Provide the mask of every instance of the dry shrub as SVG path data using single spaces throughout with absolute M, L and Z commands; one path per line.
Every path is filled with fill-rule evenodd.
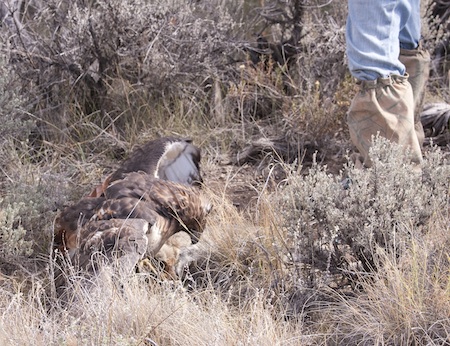
M 226 94 L 224 102 L 231 118 L 225 120 L 238 121 L 244 124 L 252 121 L 256 121 L 269 118 L 273 121 L 280 116 L 281 107 L 287 94 L 283 91 L 283 74 L 273 61 L 269 61 L 267 69 L 261 64 L 254 66 L 251 64 L 244 64 L 240 66 L 240 79 L 234 81 L 230 81 Z
M 448 87 L 450 80 L 449 70 L 450 60 L 449 54 L 450 42 L 450 35 L 449 31 L 450 27 L 450 13 L 448 0 L 429 0 L 423 2 L 424 22 L 424 29 L 422 29 L 426 48 L 429 49 L 432 58 L 431 71 L 431 86 L 436 87 L 435 91 L 437 91 L 439 86 Z
M 19 73 L 8 66 L 4 57 L 0 61 L 0 162 L 2 169 L 2 175 L 0 179 L 1 198 L 0 203 L 0 260 L 4 265 L 3 271 L 11 271 L 25 264 L 32 254 L 36 257 L 47 253 L 52 236 L 52 223 L 57 208 L 61 208 L 67 201 L 70 189 L 75 187 L 70 182 L 75 170 L 68 168 L 57 153 L 45 149 L 39 150 L 32 146 L 29 139 L 35 129 L 35 122 L 29 119 L 26 109 L 27 99 L 21 96 Z
M 333 344 L 343 345 L 376 344 L 401 345 L 445 345 L 450 337 L 450 285 L 448 248 L 450 245 L 448 212 L 435 214 L 425 227 L 426 235 L 414 229 L 410 230 L 412 234 L 407 251 L 400 255 L 380 249 L 377 250 L 377 272 L 370 275 L 359 275 L 358 278 L 363 292 L 354 298 L 342 296 L 337 297 L 337 303 L 329 306 L 323 312 L 323 324 L 331 327 L 330 332 Z
M 289 156 L 292 161 L 296 156 L 300 162 L 305 155 L 305 162 L 310 160 L 310 151 L 319 150 L 319 156 L 330 157 L 336 154 L 342 146 L 349 146 L 344 140 L 346 131 L 345 115 L 353 93 L 354 84 L 346 73 L 344 33 L 345 12 L 338 3 L 333 2 L 325 9 L 314 1 L 305 2 L 305 15 L 301 22 L 302 38 L 296 47 L 298 53 L 283 64 L 276 61 L 268 53 L 260 57 L 260 62 L 255 65 L 249 62 L 240 65 L 239 79 L 221 80 L 221 92 L 217 109 L 224 109 L 220 114 L 225 114 L 219 124 L 227 123 L 240 124 L 234 139 L 234 150 L 236 155 L 259 141 L 282 143 L 284 147 L 289 147 L 294 154 Z M 289 38 L 290 18 L 287 14 L 284 24 L 266 23 L 273 35 L 268 37 L 272 47 L 280 40 Z M 294 2 L 284 2 L 276 1 L 267 5 L 267 14 L 262 7 L 262 16 L 284 13 L 284 7 L 290 6 Z M 277 152 L 274 144 L 275 156 L 284 157 L 283 153 Z M 264 160 L 260 165 L 265 165 L 269 160 Z
M 15 261 L 20 256 L 28 256 L 32 254 L 32 241 L 25 240 L 26 231 L 21 224 L 21 213 L 30 207 L 23 204 L 14 203 L 14 204 L 6 204 L 0 212 L 0 238 L 1 242 L 0 251 L 0 259 L 3 261 Z M 0 204 L 3 204 L 1 200 L 0 199 Z
M 320 85 L 319 98 L 313 105 L 325 103 L 322 112 L 295 125 L 311 124 L 335 111 L 330 105 L 337 85 L 344 74 L 343 15 L 339 5 L 333 3 L 324 10 L 318 1 L 275 2 L 255 11 L 248 10 L 241 1 L 228 2 L 219 0 L 213 2 L 192 4 L 178 1 L 165 2 L 131 1 L 62 2 L 52 1 L 34 3 L 34 8 L 18 17 L 21 21 L 18 28 L 6 20 L 0 33 L 9 44 L 1 49 L 11 55 L 10 62 L 22 79 L 22 87 L 30 97 L 27 109 L 33 118 L 38 120 L 38 139 L 69 142 L 90 142 L 89 150 L 97 150 L 94 141 L 109 136 L 115 138 L 130 137 L 143 127 L 160 126 L 161 120 L 171 116 L 186 117 L 186 123 L 204 123 L 218 116 L 218 122 L 267 118 L 272 120 L 281 118 L 281 113 L 291 108 L 301 113 L 308 110 L 298 108 L 299 101 L 309 102 L 308 95 Z M 300 53 L 284 66 L 280 66 L 267 58 L 261 71 L 257 68 L 244 73 L 238 67 L 245 64 L 249 33 L 261 25 L 273 29 L 274 39 L 282 41 L 292 36 L 306 35 L 295 48 Z M 289 23 L 280 23 L 269 15 L 273 5 L 286 13 Z M 304 6 L 308 18 L 296 18 L 291 8 Z M 319 120 L 315 128 L 324 128 Z
M 0 59 L 0 125 L 0 149 L 3 149 L 11 141 L 21 142 L 26 140 L 34 124 L 24 116 L 24 106 L 25 100 L 21 94 L 20 89 L 20 83 L 17 74 L 9 68 L 6 56 L 2 56 Z M 7 162 L 2 159 L 2 164 L 6 166 Z
M 33 125 L 33 123 L 25 119 L 23 106 L 24 100 L 20 97 L 19 88 L 16 74 L 8 69 L 5 58 L 3 56 L 0 60 L 0 164 L 2 167 L 2 176 L 0 182 L 0 188 L 2 191 L 2 197 L 0 200 L 1 211 L 0 212 L 0 262 L 14 262 L 21 256 L 27 256 L 31 255 L 33 251 L 32 242 L 30 238 L 26 239 L 26 230 L 28 217 L 22 217 L 26 214 L 32 218 L 37 216 L 33 207 L 33 202 L 27 199 L 26 200 L 9 198 L 9 192 L 14 179 L 13 158 L 17 156 L 16 146 L 24 146 Z
M 385 140 L 377 138 L 371 152 L 373 167 L 362 171 L 349 164 L 345 176 L 337 176 L 329 174 L 324 166 L 315 165 L 306 176 L 294 174 L 287 180 L 287 184 L 276 192 L 273 197 L 279 206 L 280 226 L 286 232 L 288 248 L 286 254 L 296 269 L 292 272 L 299 284 L 299 289 L 315 287 L 319 287 L 324 284 L 334 286 L 340 282 L 339 276 L 354 278 L 355 271 L 370 272 L 379 270 L 377 248 L 402 257 L 410 248 L 412 239 L 416 233 L 426 232 L 426 226 L 430 217 L 439 212 L 447 218 L 449 182 L 448 159 L 437 149 L 427 155 L 422 166 L 422 175 L 414 173 L 403 150 Z M 347 190 L 342 182 L 345 177 L 351 182 Z
M 178 98 L 194 99 L 205 98 L 202 89 L 218 67 L 226 63 L 227 55 L 234 46 L 230 42 L 236 24 L 228 11 L 239 10 L 240 2 L 226 3 L 218 0 L 211 4 L 194 5 L 178 1 L 97 1 L 93 2 L 77 1 L 72 2 L 48 1 L 38 3 L 33 16 L 21 15 L 20 30 L 13 25 L 4 25 L 1 32 L 4 38 L 9 38 L 10 45 L 2 50 L 15 53 L 11 61 L 23 80 L 23 86 L 33 97 L 32 112 L 39 120 L 40 135 L 46 139 L 65 140 L 71 138 L 86 139 L 77 121 L 78 117 L 84 118 L 84 123 L 92 122 L 102 130 L 121 132 L 130 119 L 139 119 L 141 107 L 147 110 L 163 98 L 169 103 Z M 151 121 L 152 117 L 147 114 L 146 120 Z

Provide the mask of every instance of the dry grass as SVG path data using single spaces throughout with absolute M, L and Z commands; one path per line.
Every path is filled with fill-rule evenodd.
M 352 345 L 364 343 L 374 344 L 413 345 L 444 345 L 450 338 L 450 287 L 449 256 L 448 247 L 450 239 L 448 235 L 448 223 L 442 224 L 448 220 L 448 216 L 438 214 L 429 221 L 426 235 L 418 234 L 411 230 L 413 235 L 408 252 L 399 257 L 392 253 L 386 253 L 383 249 L 379 249 L 379 256 L 378 271 L 371 275 L 360 274 L 361 293 L 353 298 L 339 296 L 336 304 L 326 310 L 324 314 L 324 323 L 335 328 L 332 334 L 333 343 L 345 345 Z
M 11 277 L 1 276 L 0 323 L 0 341 L 2 345 L 19 345 L 32 342 L 37 345 L 119 345 L 123 344 L 160 345 L 235 345 L 362 344 L 444 344 L 449 335 L 450 292 L 448 247 L 450 243 L 448 206 L 435 206 L 435 212 L 422 229 L 408 228 L 410 236 L 406 251 L 395 253 L 380 247 L 376 247 L 376 270 L 372 272 L 353 271 L 358 285 L 357 290 L 332 288 L 330 276 L 326 279 L 317 273 L 313 287 L 304 278 L 306 267 L 291 262 L 292 245 L 274 201 L 279 196 L 260 190 L 257 213 L 251 215 L 237 210 L 226 196 L 226 183 L 222 189 L 208 192 L 215 205 L 204 240 L 206 250 L 182 285 L 178 282 L 157 282 L 143 274 L 119 278 L 107 273 L 86 283 L 81 275 L 73 281 L 69 300 L 61 301 L 52 294 L 50 275 L 45 271 L 26 278 L 18 271 Z
M 4 312 L 1 322 L 0 342 L 4 345 L 19 345 L 31 342 L 35 345 L 119 345 L 123 344 L 150 345 L 152 341 L 159 345 L 248 345 L 252 344 L 269 345 L 298 344 L 304 337 L 295 326 L 275 321 L 256 298 L 246 311 L 239 311 L 231 308 L 212 292 L 200 294 L 188 294 L 180 287 L 175 287 L 169 284 L 160 286 L 148 284 L 143 278 L 133 277 L 121 283 L 120 288 L 111 282 L 104 280 L 88 292 L 81 290 L 75 292 L 74 302 L 63 307 L 54 306 L 50 312 L 42 305 L 43 293 L 39 288 L 25 297 L 19 293 L 2 292 L 1 308 Z
M 201 258 L 191 268 L 191 274 L 184 279 L 184 283 L 160 283 L 141 275 L 113 280 L 106 276 L 97 279 L 86 288 L 81 277 L 73 283 L 72 298 L 64 304 L 52 294 L 51 266 L 46 249 L 34 252 L 39 259 L 39 271 L 33 271 L 24 255 L 13 257 L 16 265 L 3 263 L 3 270 L 10 274 L 1 278 L 1 297 L 0 342 L 5 345 L 20 345 L 33 340 L 34 344 L 93 345 L 113 344 L 204 345 L 238 345 L 359 344 L 363 342 L 371 344 L 442 344 L 449 332 L 449 260 L 448 256 L 449 234 L 448 195 L 432 196 L 426 210 L 432 214 L 424 225 L 404 224 L 397 236 L 400 247 L 374 247 L 373 272 L 362 271 L 361 267 L 341 267 L 353 280 L 343 287 L 335 284 L 342 279 L 333 269 L 322 265 L 320 254 L 315 252 L 316 262 L 302 262 L 301 258 L 312 258 L 303 243 L 327 253 L 331 244 L 328 233 L 321 233 L 317 226 L 328 228 L 333 226 L 330 221 L 318 219 L 304 230 L 305 243 L 294 237 L 285 222 L 285 214 L 296 210 L 294 198 L 287 204 L 280 204 L 290 186 L 301 195 L 313 193 L 316 204 L 334 196 L 339 185 L 333 176 L 319 171 L 306 177 L 292 171 L 288 186 L 273 191 L 265 180 L 250 187 L 251 178 L 247 183 L 249 191 L 256 188 L 254 207 L 248 210 L 237 210 L 228 197 L 236 178 L 231 172 L 208 193 L 215 204 L 204 239 L 206 246 Z M 441 154 L 430 153 L 430 162 L 437 171 L 430 179 L 437 193 L 448 191 L 448 173 Z M 205 171 L 221 168 L 208 155 L 205 159 Z M 298 213 L 299 227 L 306 227 L 311 219 Z M 99 165 L 86 162 L 77 169 L 91 168 Z M 403 174 L 401 170 L 391 173 L 397 178 Z M 219 176 L 207 176 L 207 181 L 214 181 Z M 85 180 L 88 175 L 82 174 L 75 179 Z M 45 217 L 41 222 L 47 221 L 51 229 L 51 219 Z M 35 175 L 43 177 L 44 173 L 36 170 Z M 367 179 L 361 172 L 357 179 Z M 283 206 L 284 212 L 280 214 L 278 206 Z M 425 172 L 433 168 L 424 165 Z M 27 181 L 21 178 L 16 183 Z
M 263 64 L 252 67 L 241 48 L 242 41 L 254 27 L 261 28 L 262 16 L 242 24 L 229 14 L 240 9 L 241 1 L 216 1 L 216 9 L 205 3 L 195 9 L 161 1 L 152 22 L 140 11 L 129 31 L 120 32 L 123 46 L 116 47 L 106 22 L 97 28 L 104 38 L 111 69 L 92 71 L 96 54 L 86 42 L 95 39 L 81 20 L 87 12 L 76 9 L 71 27 L 80 29 L 74 37 L 64 36 L 65 27 L 57 39 L 46 35 L 35 47 L 43 56 L 27 56 L 27 47 L 0 45 L 6 58 L 0 61 L 0 159 L 3 174 L 0 180 L 0 345 L 386 345 L 445 345 L 450 337 L 450 217 L 448 148 L 427 148 L 421 178 L 412 175 L 403 151 L 382 141 L 376 143 L 373 168 L 362 172 L 345 161 L 347 152 L 351 147 L 343 119 L 355 89 L 344 64 L 343 23 L 345 14 L 340 2 L 332 2 L 327 8 L 310 8 L 305 18 L 305 37 L 300 55 L 288 65 Z M 51 257 L 54 220 L 61 208 L 85 195 L 129 153 L 135 145 L 165 134 L 189 137 L 202 148 L 205 190 L 215 205 L 195 261 L 180 282 L 162 282 L 142 273 L 120 277 L 107 271 L 92 279 L 75 272 L 63 300 L 57 297 L 52 273 L 58 269 Z M 286 161 L 283 152 L 266 147 L 241 166 L 236 154 L 259 139 L 285 144 L 295 154 Z M 123 23 L 131 19 L 125 5 L 119 12 L 91 10 L 103 18 L 116 15 Z M 431 100 L 448 98 L 448 90 L 436 85 L 426 97 Z M 53 12 L 37 9 L 33 31 Z M 83 78 L 100 73 L 103 83 L 92 89 Z M 86 69 L 84 76 L 75 79 L 70 63 Z M 341 182 L 345 175 L 353 179 L 349 190 L 343 190 Z M 152 43 L 133 40 L 140 29 Z M 67 9 L 55 0 L 54 12 L 62 16 Z M 64 54 L 44 56 L 60 46 L 65 48 Z M 273 38 L 282 35 L 280 26 L 272 25 Z M 286 10 L 287 2 L 277 1 L 279 11 Z M 211 26 L 218 14 L 221 10 L 219 25 Z M 0 30 L 2 37 L 13 37 L 10 32 Z M 212 46 L 217 48 L 211 56 L 206 55 Z M 148 50 L 147 60 L 138 59 Z

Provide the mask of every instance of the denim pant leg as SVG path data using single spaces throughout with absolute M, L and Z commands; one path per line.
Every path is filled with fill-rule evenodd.
M 410 21 L 412 11 L 419 7 L 420 0 L 348 0 L 348 15 L 346 33 L 348 63 L 351 74 L 359 80 L 374 80 L 378 78 L 386 78 L 392 75 L 405 75 L 405 66 L 399 61 L 400 45 L 400 38 L 411 44 L 411 37 L 416 36 L 420 29 L 420 21 Z
M 408 50 L 414 50 L 418 47 L 421 36 L 421 27 L 420 4 L 420 0 L 410 0 L 408 1 L 403 1 L 398 5 L 401 7 L 406 5 L 410 7 L 410 13 L 409 17 L 402 18 L 401 27 L 399 35 L 400 48 Z M 402 11 L 407 12 L 408 8 L 399 10 Z

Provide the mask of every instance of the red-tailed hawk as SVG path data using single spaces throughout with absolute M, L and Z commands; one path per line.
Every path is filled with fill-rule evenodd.
M 148 143 L 134 153 L 108 178 L 106 183 L 91 196 L 83 198 L 76 204 L 68 207 L 60 214 L 56 222 L 55 245 L 59 252 L 65 254 L 71 262 L 82 268 L 88 269 L 93 267 L 93 259 L 101 258 L 111 261 L 117 259 L 128 268 L 134 267 L 143 256 L 154 257 L 170 237 L 181 231 L 186 232 L 193 243 L 197 242 L 206 224 L 206 218 L 211 209 L 211 204 L 198 187 L 201 178 L 199 169 L 200 151 L 188 141 L 166 138 Z

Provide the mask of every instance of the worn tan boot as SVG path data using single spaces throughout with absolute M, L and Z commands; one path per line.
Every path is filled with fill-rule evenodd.
M 409 50 L 401 49 L 400 52 L 399 59 L 405 66 L 409 76 L 408 80 L 412 87 L 415 106 L 414 116 L 415 128 L 420 145 L 422 146 L 424 139 L 424 132 L 422 124 L 420 120 L 420 116 L 422 109 L 426 86 L 429 76 L 431 59 L 429 52 L 423 49 L 419 46 L 416 50 Z
M 414 125 L 414 102 L 412 88 L 408 80 L 408 76 L 402 76 L 394 75 L 388 78 L 382 78 L 372 81 L 359 81 L 361 89 L 354 98 L 347 115 L 347 122 L 349 127 L 351 139 L 364 159 L 364 165 L 369 168 L 372 164 L 369 155 L 369 150 L 372 144 L 373 136 L 379 135 L 410 149 L 411 161 L 419 164 L 422 160 L 421 149 Z

